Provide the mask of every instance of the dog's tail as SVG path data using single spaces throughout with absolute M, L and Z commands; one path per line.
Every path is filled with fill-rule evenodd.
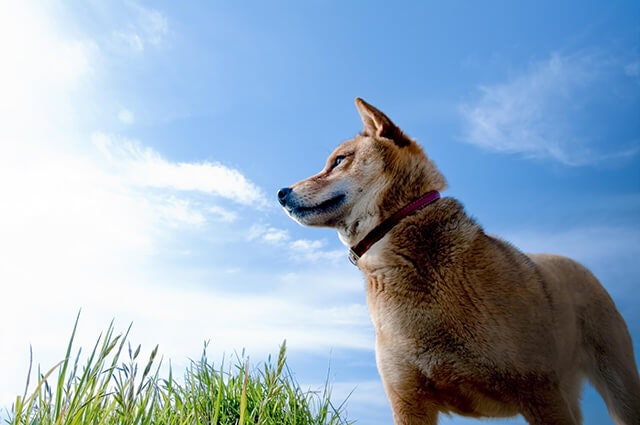
M 594 293 L 587 311 L 581 319 L 584 325 L 583 334 L 589 355 L 587 375 L 589 380 L 603 398 L 611 416 L 618 425 L 640 425 L 640 379 L 634 356 L 632 341 L 626 325 L 610 296 L 593 275 L 588 273 L 593 281 L 588 284 L 593 285 Z

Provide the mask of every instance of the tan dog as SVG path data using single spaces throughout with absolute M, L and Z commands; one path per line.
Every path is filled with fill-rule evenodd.
M 486 234 L 454 198 L 437 199 L 447 182 L 417 143 L 405 135 L 387 116 L 359 98 L 355 101 L 364 125 L 363 133 L 341 144 L 330 156 L 324 169 L 318 174 L 278 192 L 279 201 L 290 216 L 303 225 L 334 227 L 343 243 L 352 248 L 354 259 L 366 278 L 367 303 L 376 333 L 376 359 L 396 424 L 436 424 L 439 412 L 451 412 L 474 417 L 502 417 L 522 414 L 531 425 L 581 424 L 579 397 L 585 376 L 602 396 L 616 424 L 640 425 L 640 383 L 630 335 L 610 296 L 590 271 L 569 258 L 553 255 L 526 255 L 502 240 Z

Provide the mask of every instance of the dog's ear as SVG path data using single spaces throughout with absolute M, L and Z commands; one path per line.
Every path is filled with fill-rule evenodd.
M 395 143 L 399 146 L 406 146 L 411 142 L 396 125 L 382 112 L 373 106 L 369 104 L 360 98 L 356 98 L 355 103 L 361 118 L 364 126 L 363 135 L 372 136 L 383 137 L 394 140 Z

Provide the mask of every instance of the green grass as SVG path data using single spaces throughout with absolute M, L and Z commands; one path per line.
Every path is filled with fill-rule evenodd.
M 175 379 L 170 365 L 163 378 L 160 373 L 162 360 L 158 360 L 158 345 L 153 349 L 148 359 L 140 359 L 140 344 L 134 350 L 128 339 L 131 326 L 122 334 L 114 334 L 113 322 L 99 338 L 81 366 L 81 349 L 72 356 L 74 340 L 78 323 L 76 319 L 64 360 L 45 372 L 37 370 L 37 380 L 32 389 L 30 383 L 33 361 L 31 357 L 24 394 L 17 397 L 9 413 L 7 423 L 11 425 L 74 425 L 78 424 L 133 425 L 161 424 L 192 425 L 335 425 L 352 423 L 343 418 L 344 403 L 336 407 L 330 400 L 330 387 L 327 381 L 321 391 L 303 391 L 296 382 L 286 364 L 286 345 L 282 344 L 275 365 L 269 360 L 252 368 L 248 360 L 238 356 L 226 367 L 223 361 L 218 369 L 208 360 L 206 343 L 199 360 L 191 361 L 182 379 Z

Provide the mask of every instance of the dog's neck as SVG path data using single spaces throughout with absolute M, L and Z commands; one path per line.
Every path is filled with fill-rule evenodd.
M 434 190 L 428 192 L 406 205 L 378 224 L 372 226 L 372 229 L 362 236 L 357 233 L 363 234 L 365 232 L 353 232 L 350 237 L 344 232 L 338 231 L 339 237 L 344 244 L 349 247 L 349 258 L 355 266 L 359 258 L 363 255 L 377 242 L 381 239 L 397 224 L 406 217 L 414 213 L 420 209 L 434 202 L 440 198 L 440 193 Z

